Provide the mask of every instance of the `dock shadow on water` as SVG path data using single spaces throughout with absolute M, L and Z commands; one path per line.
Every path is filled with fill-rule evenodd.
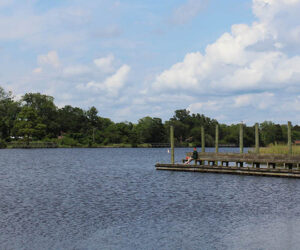
M 0 249 L 299 249 L 300 239 L 299 235 L 300 223 L 300 183 L 299 179 L 282 179 L 278 178 L 181 172 L 155 171 L 155 162 L 167 162 L 171 159 L 165 147 L 151 149 L 64 149 L 0 150 Z M 175 148 L 175 161 L 180 161 L 190 149 Z

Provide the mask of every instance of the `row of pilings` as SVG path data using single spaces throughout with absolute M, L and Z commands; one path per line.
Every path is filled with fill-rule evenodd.
M 292 150 L 291 127 L 291 123 L 292 122 L 288 121 L 287 130 L 288 140 L 287 144 L 288 146 L 288 154 L 292 156 Z M 170 125 L 170 134 L 171 154 L 171 163 L 174 164 L 174 127 Z M 244 136 L 243 127 L 243 123 L 240 123 L 239 130 L 239 143 L 240 153 L 244 152 L 243 140 Z M 259 155 L 259 125 L 257 122 L 255 125 L 255 153 Z M 217 123 L 216 127 L 215 140 L 215 152 L 218 153 L 219 151 L 219 126 Z M 201 128 L 201 151 L 205 153 L 205 131 L 203 125 Z

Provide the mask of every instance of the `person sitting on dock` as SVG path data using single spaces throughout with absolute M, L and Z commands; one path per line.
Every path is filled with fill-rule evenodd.
M 184 163 L 185 165 L 188 164 L 193 160 L 195 160 L 195 162 L 198 158 L 198 153 L 196 148 L 194 148 L 194 150 L 192 156 L 188 158 L 186 162 Z

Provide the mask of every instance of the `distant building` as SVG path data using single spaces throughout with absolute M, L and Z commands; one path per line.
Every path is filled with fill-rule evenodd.
M 300 140 L 295 140 L 294 143 L 294 145 L 300 145 Z

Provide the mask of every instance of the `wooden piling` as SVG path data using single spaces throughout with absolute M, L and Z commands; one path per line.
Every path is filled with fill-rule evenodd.
M 240 149 L 240 153 L 243 153 L 243 123 L 241 123 L 240 126 L 240 134 L 239 139 Z
M 255 153 L 258 154 L 259 154 L 259 124 L 257 123 L 255 123 Z
M 219 144 L 218 146 L 219 140 L 219 128 L 218 124 L 216 124 L 216 128 L 215 141 L 215 152 L 218 153 L 219 151 Z
M 291 131 L 291 123 L 292 122 L 288 121 L 288 154 L 291 155 L 292 155 L 292 146 Z
M 174 164 L 175 160 L 174 162 L 174 127 L 172 126 L 170 126 L 170 136 L 171 152 L 171 164 Z
M 201 142 L 202 152 L 205 152 L 205 137 L 204 128 L 202 125 L 201 130 Z

